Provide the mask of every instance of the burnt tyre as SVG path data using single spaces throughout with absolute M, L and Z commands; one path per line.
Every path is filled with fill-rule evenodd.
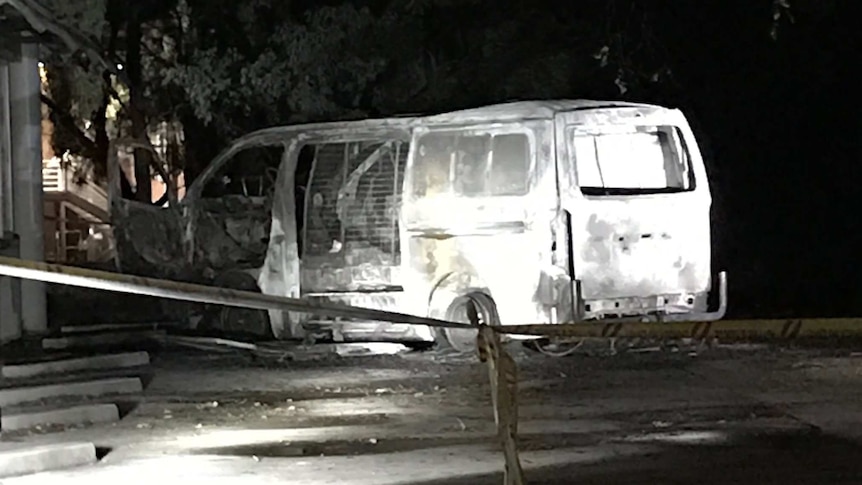
M 471 293 L 455 299 L 449 307 L 446 313 L 446 320 L 460 323 L 471 324 L 470 303 L 472 303 L 476 311 L 475 317 L 480 324 L 493 325 L 499 325 L 500 321 L 496 305 L 491 297 L 483 293 Z M 453 350 L 460 353 L 472 352 L 476 350 L 477 329 L 473 328 L 437 328 L 436 333 L 437 346 L 442 350 Z
M 229 337 L 261 339 L 274 339 L 267 311 L 218 305 L 208 305 L 206 313 L 206 330 Z M 261 293 L 257 283 L 251 275 L 240 271 L 232 271 L 222 274 L 214 280 L 213 285 L 222 288 Z

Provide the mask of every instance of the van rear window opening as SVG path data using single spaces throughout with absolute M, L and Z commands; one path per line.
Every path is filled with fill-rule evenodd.
M 441 194 L 451 194 L 468 197 L 499 196 L 518 196 L 527 194 L 531 155 L 529 136 L 523 133 L 492 134 L 455 132 L 431 132 L 420 137 L 413 164 L 412 191 L 413 197 L 428 197 Z
M 582 193 L 586 195 L 631 195 L 684 192 L 694 190 L 695 184 L 689 154 L 681 133 L 674 127 L 634 127 L 628 131 L 598 132 L 573 131 L 572 143 L 578 183 Z

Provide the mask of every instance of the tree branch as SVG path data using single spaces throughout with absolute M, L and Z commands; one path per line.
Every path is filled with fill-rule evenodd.
M 71 113 L 68 112 L 55 103 L 53 100 L 44 94 L 40 94 L 40 99 L 51 111 L 57 121 L 61 122 L 64 127 L 74 135 L 76 139 L 80 144 L 83 152 L 88 158 L 92 158 L 95 154 L 97 149 L 95 142 L 92 140 L 80 129 Z

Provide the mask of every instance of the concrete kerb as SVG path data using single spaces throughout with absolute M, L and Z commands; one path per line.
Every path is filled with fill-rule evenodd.
M 79 466 L 95 463 L 97 459 L 96 448 L 93 443 L 71 443 L 34 446 L 15 443 L 0 443 L 0 478 L 5 478 Z

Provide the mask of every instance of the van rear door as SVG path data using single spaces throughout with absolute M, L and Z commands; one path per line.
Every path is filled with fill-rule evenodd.
M 682 312 L 694 310 L 696 305 L 704 305 L 711 279 L 710 220 L 710 194 L 702 159 L 689 126 L 681 112 L 657 107 L 622 107 L 567 112 L 556 115 L 560 203 L 569 216 L 571 236 L 571 257 L 575 280 L 580 280 L 586 316 L 638 314 L 654 311 Z

